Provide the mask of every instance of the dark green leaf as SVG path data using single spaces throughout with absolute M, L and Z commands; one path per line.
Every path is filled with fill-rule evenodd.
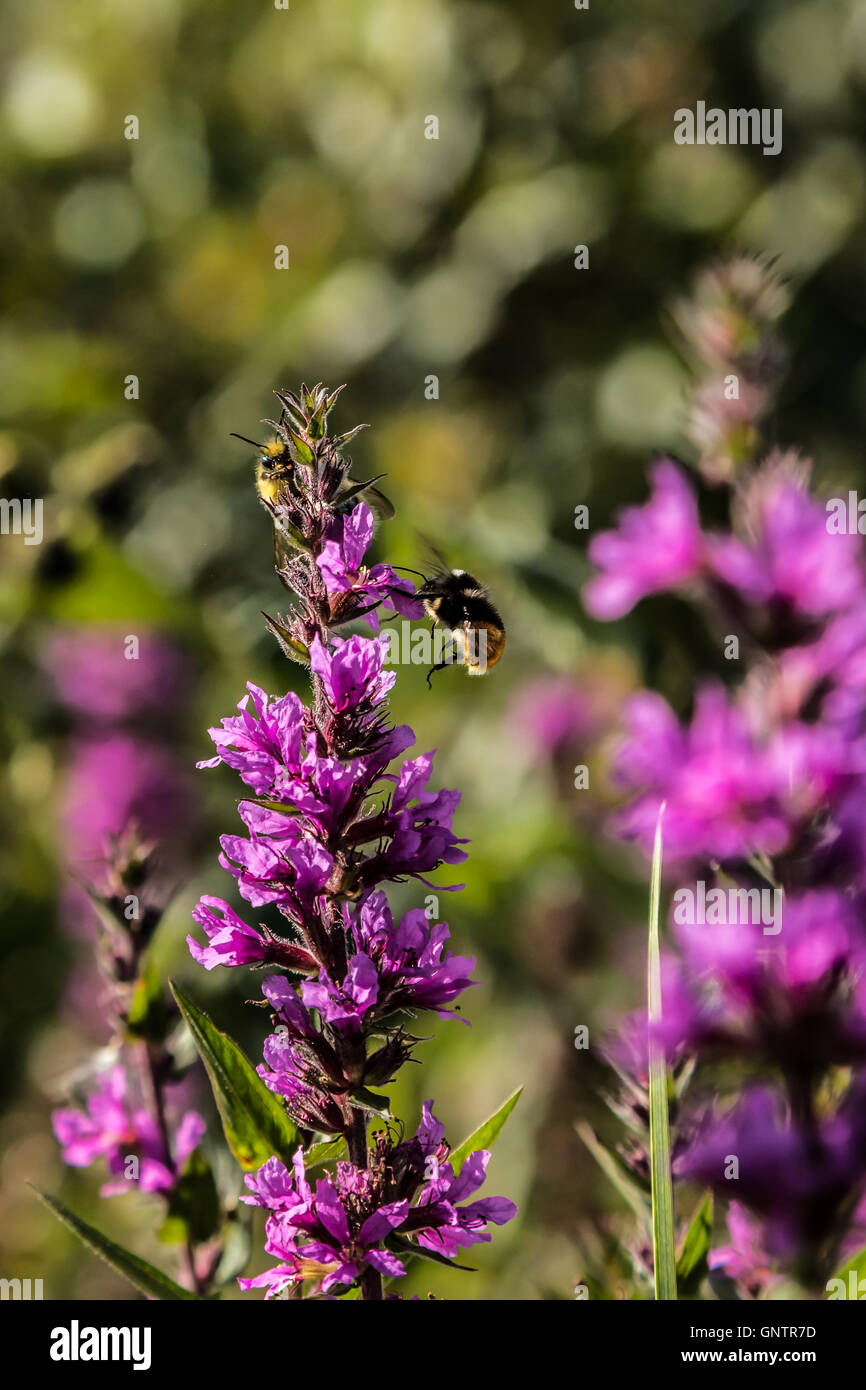
M 396 1252 L 412 1257 L 425 1259 L 452 1269 L 458 1269 L 468 1272 L 478 1272 L 475 1268 L 458 1264 L 440 1253 L 413 1243 L 406 1238 L 394 1233 L 388 1237 L 387 1245 Z
M 336 448 L 341 449 L 353 438 L 361 431 L 369 427 L 368 423 L 362 423 L 353 428 L 335 440 Z
M 642 1221 L 650 1215 L 650 1209 L 647 1199 L 620 1158 L 605 1147 L 588 1124 L 582 1121 L 575 1123 L 576 1131 L 609 1180 Z
M 388 1117 L 390 1116 L 390 1101 L 388 1097 L 373 1092 L 366 1087 L 360 1086 L 351 1092 L 351 1103 L 357 1108 L 373 1112 Z
M 46 1207 L 94 1253 L 148 1297 L 167 1301 L 196 1300 L 196 1295 L 182 1287 L 158 1269 L 118 1244 L 77 1216 L 60 1201 L 30 1184 L 33 1190 Z
M 295 461 L 306 467 L 311 467 L 315 461 L 315 457 L 313 451 L 305 440 L 295 431 L 290 428 L 288 432 L 292 443 L 292 451 Z
M 310 1169 L 328 1162 L 339 1160 L 345 1156 L 345 1141 L 342 1136 L 333 1140 L 321 1142 L 312 1146 L 304 1155 L 305 1168 Z
M 168 1026 L 170 1017 L 167 1009 L 160 976 L 149 956 L 145 967 L 135 984 L 127 1017 L 127 1030 L 133 1038 L 159 1042 L 164 1039 Z
M 265 613 L 262 613 L 269 629 L 276 638 L 285 655 L 302 664 L 309 664 L 310 654 L 305 644 L 295 639 L 285 626 Z
M 648 984 L 649 1069 L 651 1190 L 652 1194 L 654 1277 L 656 1300 L 677 1300 L 676 1266 L 668 1102 L 668 1072 L 663 1050 L 654 1036 L 655 1027 L 662 1021 L 662 1007 L 659 932 L 663 807 L 656 827 L 650 887 L 648 956 L 647 976 Z
M 263 797 L 244 797 L 242 800 L 269 810 L 279 814 L 283 814 L 289 817 L 303 813 L 291 803 Z
M 679 1296 L 695 1297 L 702 1281 L 707 1272 L 707 1260 L 712 1234 L 713 1212 L 713 1195 L 709 1192 L 696 1212 L 684 1236 L 677 1258 L 676 1272 Z
M 160 1232 L 160 1239 L 168 1243 L 179 1243 L 189 1239 L 194 1243 L 203 1243 L 216 1233 L 220 1225 L 221 1207 L 212 1171 L 204 1154 L 197 1148 L 189 1157 L 178 1182 L 171 1193 L 166 1218 Z
M 519 1087 L 502 1105 L 455 1149 L 449 1154 L 449 1160 L 456 1174 L 469 1154 L 475 1150 L 491 1148 L 520 1097 L 523 1088 Z
M 206 1014 L 202 1011 L 172 982 L 171 987 L 209 1076 L 229 1146 L 242 1169 L 256 1169 L 274 1155 L 287 1162 L 298 1143 L 297 1130 L 272 1092 L 267 1089 L 238 1045 L 215 1026 Z

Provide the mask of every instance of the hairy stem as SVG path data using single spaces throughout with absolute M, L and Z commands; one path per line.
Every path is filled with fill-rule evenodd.
M 367 1168 L 366 1118 L 363 1111 L 356 1108 L 347 1139 L 350 1161 L 360 1169 Z M 361 1276 L 360 1283 L 362 1301 L 382 1301 L 383 1293 L 381 1276 L 377 1270 L 367 1267 Z

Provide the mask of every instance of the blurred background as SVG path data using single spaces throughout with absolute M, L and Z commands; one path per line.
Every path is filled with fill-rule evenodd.
M 587 534 L 574 528 L 574 507 L 587 504 L 594 533 L 624 504 L 645 498 L 644 462 L 655 450 L 690 457 L 682 432 L 686 372 L 665 329 L 667 307 L 699 266 L 728 246 L 777 255 L 795 294 L 785 325 L 791 359 L 775 433 L 813 454 L 822 487 L 862 487 L 866 399 L 866 0 L 594 0 L 581 12 L 565 1 L 447 3 L 443 0 L 292 0 L 291 10 L 203 0 L 7 0 L 0 114 L 1 488 L 4 498 L 44 498 L 44 541 L 0 536 L 0 827 L 0 1108 L 0 1274 L 43 1277 L 46 1298 L 127 1298 L 133 1291 L 74 1243 L 26 1191 L 27 1180 L 53 1191 L 116 1237 L 171 1269 L 155 1237 L 154 1204 L 137 1196 L 98 1200 L 101 1172 L 64 1170 L 49 1120 L 71 1077 L 106 1040 L 93 994 L 90 909 L 74 881 L 98 866 L 104 837 L 131 816 L 163 843 L 172 900 L 158 937 L 159 960 L 258 1058 L 262 1021 L 242 1005 L 255 980 L 198 970 L 183 943 L 200 892 L 236 899 L 216 859 L 218 833 L 234 829 L 238 788 L 228 771 L 194 772 L 211 750 L 205 729 L 232 710 L 249 678 L 273 692 L 303 688 L 303 672 L 281 658 L 259 615 L 285 604 L 273 572 L 269 522 L 252 489 L 252 452 L 229 431 L 259 439 L 277 387 L 348 381 L 334 420 L 340 430 L 371 422 L 352 446 L 357 477 L 383 472 L 398 515 L 378 531 L 375 558 L 418 566 L 417 528 L 489 584 L 510 631 L 507 656 L 483 684 L 446 670 L 428 694 L 421 667 L 400 668 L 393 712 L 418 731 L 417 751 L 438 747 L 438 781 L 464 792 L 456 830 L 472 839 L 463 892 L 441 901 L 458 950 L 476 955 L 482 986 L 465 998 L 471 1029 L 440 1021 L 395 1090 L 395 1109 L 414 1130 L 420 1102 L 431 1094 L 455 1144 L 519 1084 L 526 1090 L 494 1153 L 487 1190 L 517 1199 L 521 1217 L 474 1252 L 475 1275 L 417 1266 L 402 1291 L 464 1299 L 568 1299 L 623 1209 L 573 1130 L 579 1117 L 605 1128 L 597 1043 L 640 997 L 647 866 L 605 837 L 607 751 L 623 695 L 647 680 L 682 708 L 696 670 L 720 661 L 687 607 L 659 598 L 610 628 L 591 623 L 580 606 Z M 783 151 L 674 145 L 673 112 L 702 98 L 710 105 L 783 108 Z M 422 904 L 411 884 L 392 893 L 397 910 Z M 121 659 L 126 637 L 139 638 L 141 664 Z M 577 1026 L 590 1027 L 590 1052 L 574 1050 Z M 574 789 L 576 765 L 590 767 L 589 789 Z M 574 267 L 578 245 L 589 247 L 588 269 Z

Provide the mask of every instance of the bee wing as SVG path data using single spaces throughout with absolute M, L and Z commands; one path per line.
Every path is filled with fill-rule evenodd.
M 342 505 L 359 496 L 368 504 L 376 519 L 380 521 L 392 518 L 395 514 L 395 508 L 388 498 L 371 484 L 386 474 L 380 474 L 368 483 L 345 480 L 338 494 L 338 501 Z
M 416 531 L 417 538 L 422 556 L 421 564 L 430 579 L 441 577 L 450 576 L 452 572 L 451 568 L 441 553 L 423 533 Z
M 388 520 L 394 517 L 395 509 L 390 500 L 378 489 L 374 487 L 368 487 L 362 494 L 378 520 Z
M 296 547 L 292 545 L 284 530 L 275 522 L 274 529 L 274 558 L 275 568 L 282 581 L 282 569 L 297 553 Z M 283 580 L 286 587 L 290 586 Z

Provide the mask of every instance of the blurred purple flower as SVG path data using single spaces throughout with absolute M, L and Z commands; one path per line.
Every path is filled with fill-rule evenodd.
M 63 1149 L 63 1160 L 72 1166 L 87 1167 L 98 1157 L 105 1157 L 109 1172 L 118 1180 L 104 1184 L 101 1195 L 117 1195 L 137 1188 L 143 1192 L 168 1191 L 174 1186 L 187 1159 L 199 1143 L 205 1131 L 205 1122 L 196 1111 L 187 1111 L 178 1122 L 174 1138 L 172 1160 L 166 1153 L 157 1122 L 149 1109 L 131 1104 L 127 1094 L 127 1075 L 121 1065 L 98 1077 L 95 1089 L 87 1100 L 86 1109 L 64 1108 L 55 1111 L 52 1118 L 55 1134 Z M 137 1177 L 126 1177 L 129 1158 L 137 1159 Z
M 678 585 L 698 577 L 703 564 L 704 546 L 696 500 L 691 486 L 680 469 L 670 460 L 660 460 L 650 468 L 652 496 L 645 506 L 627 508 L 620 514 L 618 530 L 600 533 L 589 544 L 589 557 L 602 573 L 589 580 L 583 591 L 585 607 L 595 618 L 610 620 L 623 616 L 643 597 Z
M 148 711 L 160 711 L 175 707 L 184 690 L 188 673 L 184 656 L 176 645 L 155 632 L 143 631 L 136 632 L 137 656 L 128 659 L 125 652 L 132 651 L 128 635 L 121 630 L 82 627 L 58 629 L 50 635 L 43 650 L 42 663 L 54 683 L 58 699 L 84 721 L 115 724 Z
M 770 604 L 812 617 L 827 617 L 844 610 L 866 596 L 858 536 L 828 535 L 825 508 L 808 494 L 806 470 L 795 455 L 774 454 L 739 487 L 733 511 L 734 534 L 707 538 L 710 565 L 719 578 L 736 591 L 747 604 Z

